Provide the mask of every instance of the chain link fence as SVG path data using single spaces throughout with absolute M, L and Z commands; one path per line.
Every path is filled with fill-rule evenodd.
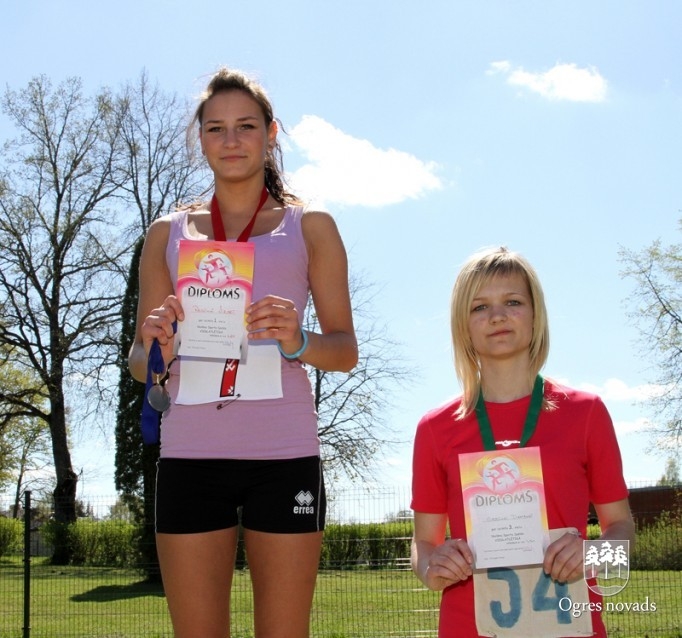
M 139 560 L 150 552 L 140 551 L 140 528 L 132 523 L 129 510 L 116 498 L 101 497 L 79 504 L 78 533 L 69 538 L 72 559 L 69 565 L 54 565 L 51 560 L 54 532 L 50 532 L 50 501 L 37 499 L 30 505 L 30 526 L 23 525 L 23 504 L 16 513 L 14 503 L 0 503 L 0 638 L 99 638 L 172 637 L 172 633 L 162 588 L 154 567 Z M 440 594 L 426 590 L 408 568 L 411 528 L 408 490 L 384 488 L 338 492 L 330 496 L 328 523 L 313 610 L 311 635 L 320 638 L 407 638 L 436 637 Z M 671 502 L 668 492 L 657 505 L 657 491 L 650 486 L 644 498 L 633 497 L 631 501 L 646 510 L 646 521 L 638 527 L 638 537 L 629 584 L 623 592 L 609 599 L 604 616 L 611 635 L 621 637 L 682 638 L 682 526 L 677 489 Z M 232 638 L 253 638 L 251 587 L 246 559 L 240 547 L 232 595 Z M 642 512 L 636 510 L 635 517 L 644 520 Z

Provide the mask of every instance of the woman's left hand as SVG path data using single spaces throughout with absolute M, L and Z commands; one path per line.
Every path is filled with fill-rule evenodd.
M 246 311 L 246 315 L 248 336 L 250 340 L 277 339 L 284 352 L 294 352 L 302 346 L 302 338 L 298 312 L 293 301 L 272 295 L 269 295 L 249 305 Z
M 544 572 L 550 576 L 554 581 L 561 583 L 574 582 L 583 577 L 583 540 L 577 533 L 568 532 L 549 545 L 544 555 L 543 568 Z

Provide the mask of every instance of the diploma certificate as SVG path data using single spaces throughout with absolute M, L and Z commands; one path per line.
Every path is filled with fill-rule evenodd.
M 241 359 L 245 357 L 246 348 L 245 311 L 251 300 L 252 291 L 254 256 L 254 244 L 247 242 L 229 242 L 181 240 L 179 248 L 177 291 L 185 316 L 184 320 L 178 323 L 178 355 L 218 359 Z
M 539 447 L 532 447 L 500 451 L 460 454 L 459 458 L 467 536 L 467 541 L 473 552 L 476 569 L 539 564 L 543 561 L 544 551 L 548 543 L 548 529 L 543 479 Z

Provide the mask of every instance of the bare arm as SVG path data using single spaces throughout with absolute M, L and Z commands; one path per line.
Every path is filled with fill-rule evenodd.
M 595 504 L 595 508 L 600 524 L 602 532 L 600 538 L 604 540 L 629 540 L 632 544 L 635 539 L 635 526 L 627 498 L 623 500 L 604 504 Z
M 147 358 L 153 340 L 158 339 L 166 365 L 173 357 L 174 336 L 172 325 L 175 320 L 182 320 L 184 316 L 179 302 L 174 295 L 173 287 L 166 263 L 165 254 L 169 231 L 169 223 L 163 218 L 153 223 L 148 232 L 140 259 L 140 276 L 135 340 L 128 356 L 129 368 L 133 377 L 138 381 L 146 382 Z
M 308 277 L 316 314 L 322 334 L 309 334 L 309 345 L 299 359 L 303 362 L 319 369 L 329 371 L 349 371 L 356 365 L 358 357 L 350 300 L 347 258 L 344 246 L 333 218 L 326 213 L 310 212 L 303 215 L 302 227 L 309 258 Z M 302 346 L 302 337 L 297 310 L 289 300 L 269 296 L 253 303 L 246 313 L 250 339 L 278 339 L 283 352 L 295 353 Z
M 412 541 L 411 554 L 412 569 L 424 585 L 430 589 L 440 591 L 451 585 L 469 578 L 472 574 L 473 556 L 467 543 L 462 539 L 445 539 L 447 520 L 447 514 L 434 514 L 415 512 L 414 519 L 414 533 Z
M 583 541 L 577 534 L 565 534 L 546 549 L 543 565 L 543 570 L 558 582 L 574 582 L 583 577 Z M 603 504 L 595 504 L 595 508 L 600 524 L 602 532 L 600 539 L 607 540 L 629 540 L 634 543 L 635 533 L 635 527 L 627 498 L 622 500 Z

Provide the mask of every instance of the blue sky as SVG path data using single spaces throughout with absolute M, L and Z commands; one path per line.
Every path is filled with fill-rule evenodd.
M 45 74 L 57 82 L 68 76 L 81 76 L 88 91 L 136 79 L 144 68 L 163 88 L 191 98 L 199 93 L 210 73 L 223 64 L 251 72 L 263 81 L 287 130 L 285 164 L 293 185 L 334 213 L 349 250 L 352 268 L 380 285 L 374 306 L 417 371 L 410 385 L 396 391 L 387 421 L 398 437 L 410 441 L 417 421 L 425 411 L 458 393 L 449 340 L 448 298 L 456 272 L 466 257 L 483 246 L 504 244 L 527 255 L 545 284 L 553 346 L 545 374 L 603 395 L 615 421 L 629 483 L 659 479 L 666 457 L 644 453 L 650 439 L 642 430 L 652 413 L 637 403 L 651 391 L 652 371 L 634 343 L 638 333 L 627 314 L 633 283 L 620 277 L 619 248 L 640 249 L 658 238 L 677 243 L 682 202 L 682 53 L 679 44 L 682 4 L 675 1 L 570 1 L 554 2 L 354 0 L 332 3 L 323 1 L 199 2 L 120 0 L 116 3 L 36 0 L 4 6 L 0 34 L 3 86 L 20 89 L 35 75 Z M 78 435 L 73 464 L 84 472 L 87 494 L 113 494 L 111 443 L 99 435 Z M 409 484 L 410 442 L 384 460 L 383 479 L 389 484 Z M 0 140 L 14 134 L 0 118 Z

